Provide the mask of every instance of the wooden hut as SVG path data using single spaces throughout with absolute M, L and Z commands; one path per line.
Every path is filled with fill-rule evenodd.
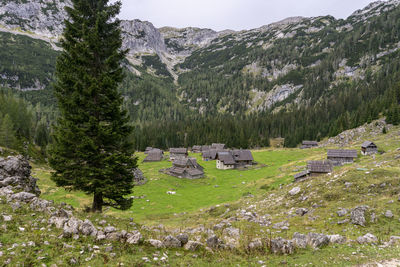
M 301 149 L 307 149 L 311 148 L 318 147 L 318 142 L 316 141 L 303 141 L 302 144 Z
M 348 163 L 353 163 L 355 158 L 357 158 L 357 150 L 328 150 L 327 155 L 328 160 L 330 160 L 332 161 L 334 166 L 339 166 Z
M 202 157 L 204 161 L 209 161 L 216 160 L 217 156 L 218 153 L 221 152 L 228 152 L 228 150 L 220 149 L 222 150 L 213 149 L 209 149 L 211 150 L 205 151 L 202 153 Z
M 363 155 L 369 155 L 378 153 L 378 149 L 377 145 L 372 142 L 368 141 L 366 141 L 362 144 L 361 149 L 362 156 Z
M 163 157 L 163 151 L 159 149 L 153 149 L 148 152 L 146 158 L 142 161 L 145 162 L 157 162 L 162 161 Z
M 204 177 L 204 171 L 203 167 L 198 164 L 195 158 L 182 158 L 173 161 L 173 166 L 169 169 L 167 169 L 167 174 L 180 178 L 197 179 Z
M 305 170 L 305 171 L 298 173 L 294 175 L 295 182 L 298 182 L 306 179 L 310 176 L 310 172 L 309 170 Z
M 233 156 L 232 152 L 228 151 L 226 152 L 218 152 L 216 158 L 217 162 L 216 165 L 217 169 L 227 170 L 228 169 L 234 169 L 236 166 L 236 162 Z
M 243 167 L 250 166 L 254 164 L 254 159 L 250 150 L 233 150 L 232 153 L 234 159 L 236 163 L 236 167 Z
M 210 150 L 211 148 L 211 146 L 207 145 L 202 145 L 201 147 L 201 151 L 202 153 Z
M 333 171 L 333 165 L 331 161 L 327 160 L 328 161 L 311 161 L 307 162 L 307 171 L 308 171 L 310 176 L 317 176 L 325 174 L 330 173 Z
M 186 148 L 170 148 L 169 153 L 170 151 L 170 160 L 173 161 L 179 159 L 183 159 L 188 157 L 188 149 Z
M 195 153 L 201 153 L 202 151 L 202 147 L 197 145 L 196 145 L 192 147 L 192 152 Z

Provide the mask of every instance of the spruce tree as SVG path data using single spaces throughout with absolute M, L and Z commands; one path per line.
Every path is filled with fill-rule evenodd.
M 65 28 L 63 37 L 61 42 L 63 51 L 57 60 L 56 71 L 56 82 L 54 86 L 60 112 L 60 116 L 54 129 L 53 144 L 50 150 L 50 164 L 55 171 L 52 176 L 57 185 L 64 187 L 68 190 L 81 190 L 93 196 L 92 212 L 101 212 L 104 204 L 121 209 L 128 209 L 133 202 L 125 197 L 132 193 L 133 183 L 132 169 L 136 167 L 137 159 L 132 156 L 132 143 L 127 139 L 132 131 L 132 127 L 128 125 L 129 119 L 126 112 L 122 107 L 123 99 L 117 89 L 123 78 L 123 71 L 121 64 L 127 52 L 121 49 L 122 43 L 120 21 L 115 18 L 120 11 L 121 3 L 110 4 L 108 0 L 72 0 L 72 7 L 65 8 L 70 19 L 65 21 Z

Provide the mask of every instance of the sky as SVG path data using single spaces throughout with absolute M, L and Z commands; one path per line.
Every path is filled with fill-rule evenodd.
M 311 16 L 331 15 L 337 18 L 346 18 L 355 11 L 368 5 L 373 0 L 121 0 L 123 5 L 120 18 L 129 20 L 138 19 L 151 22 L 157 27 L 170 26 L 179 28 L 190 27 L 208 28 L 219 31 L 227 29 L 238 30 L 252 29 L 278 21 L 288 17 L 296 16 L 313 17 Z

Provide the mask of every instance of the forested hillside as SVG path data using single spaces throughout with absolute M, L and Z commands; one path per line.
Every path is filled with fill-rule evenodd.
M 397 124 L 400 119 L 400 9 L 398 0 L 393 0 L 386 2 L 376 2 L 357 12 L 345 20 L 338 20 L 330 16 L 311 18 L 292 18 L 249 31 L 217 33 L 211 30 L 190 28 L 181 30 L 170 28 L 156 29 L 148 22 L 124 22 L 125 41 L 124 46 L 131 49 L 125 64 L 126 76 L 121 89 L 135 129 L 135 147 L 140 150 L 147 146 L 167 147 L 222 142 L 232 147 L 248 147 L 267 146 L 271 137 L 285 137 L 285 146 L 295 146 L 304 139 L 322 139 L 387 114 L 389 122 Z M 14 89 L 15 93 L 28 101 L 48 132 L 58 111 L 52 93 L 52 85 L 57 46 L 44 38 L 37 38 L 36 33 L 23 32 L 29 36 L 21 35 L 19 31 L 3 32 L 0 27 L 0 85 Z M 18 20 L 22 29 L 34 29 L 26 20 Z M 4 27 L 10 29 L 8 16 L 4 15 L 0 18 Z M 50 33 L 52 28 L 43 24 L 40 29 Z M 49 21 L 58 9 L 53 9 Z M 5 7 L 14 1 L 6 1 Z

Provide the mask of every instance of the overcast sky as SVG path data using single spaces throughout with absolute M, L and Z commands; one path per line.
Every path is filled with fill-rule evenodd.
M 252 29 L 293 16 L 305 16 L 307 17 L 325 15 L 332 15 L 337 18 L 346 18 L 356 10 L 364 7 L 374 1 L 368 0 L 122 0 L 123 5 L 120 17 L 123 19 L 138 19 L 152 22 L 156 27 L 171 26 L 180 28 L 189 26 L 219 30 L 231 29 L 236 30 Z

